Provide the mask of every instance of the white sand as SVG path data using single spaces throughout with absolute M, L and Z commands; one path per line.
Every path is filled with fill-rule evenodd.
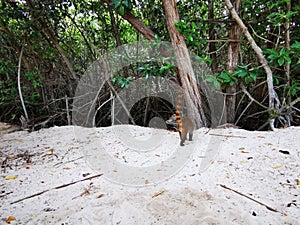
M 196 132 L 193 142 L 187 142 L 185 147 L 179 147 L 179 138 L 177 133 L 133 126 L 125 126 L 91 129 L 70 126 L 45 129 L 30 133 L 24 131 L 7 134 L 0 136 L 0 158 L 2 164 L 0 182 L 0 224 L 8 224 L 4 221 L 12 215 L 15 219 L 11 224 L 58 224 L 62 225 L 93 224 L 171 224 L 196 224 L 300 224 L 300 127 L 292 127 L 274 132 L 253 132 L 237 129 L 225 129 L 213 130 L 201 129 Z M 276 213 L 245 196 L 250 197 L 276 210 Z M 219 185 L 224 185 L 246 195 L 242 196 Z M 102 173 L 104 175 L 88 180 L 81 180 Z

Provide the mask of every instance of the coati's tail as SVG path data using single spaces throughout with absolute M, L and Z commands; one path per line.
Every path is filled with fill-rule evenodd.
M 182 120 L 181 116 L 182 106 L 182 91 L 180 90 L 178 90 L 178 96 L 176 108 L 175 115 L 176 113 L 176 120 L 178 128 L 178 130 L 181 137 L 182 129 Z

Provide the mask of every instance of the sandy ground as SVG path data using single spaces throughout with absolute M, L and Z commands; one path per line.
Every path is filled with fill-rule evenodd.
M 273 132 L 251 132 L 234 128 L 213 130 L 203 129 L 197 130 L 193 142 L 187 141 L 186 146 L 179 148 L 179 138 L 177 133 L 161 130 L 124 125 L 105 128 L 56 127 L 31 133 L 20 131 L 0 136 L 1 175 L 0 180 L 0 224 L 25 224 L 58 224 L 62 225 L 85 224 L 171 224 L 197 224 L 300 224 L 300 127 L 293 127 Z

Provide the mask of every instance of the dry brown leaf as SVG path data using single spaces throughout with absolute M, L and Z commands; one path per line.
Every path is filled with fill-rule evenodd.
M 53 150 L 55 149 L 51 148 L 46 151 L 49 153 L 53 153 L 55 151 Z
M 5 223 L 9 223 L 17 219 L 13 216 L 9 216 L 5 221 L 7 222 Z
M 13 176 L 9 176 L 4 179 L 6 180 L 12 180 L 18 178 L 18 175 L 11 175 Z
M 156 193 L 153 195 L 152 194 L 152 198 L 153 198 L 157 197 L 165 192 L 165 190 L 160 190 L 160 191 Z
M 105 194 L 100 194 L 96 197 L 98 198 L 102 198 L 104 195 Z
M 91 190 L 87 189 L 85 191 L 80 194 L 80 196 L 87 195 L 91 194 L 90 193 L 90 191 Z
M 248 153 L 250 152 L 246 151 L 242 150 L 241 153 Z

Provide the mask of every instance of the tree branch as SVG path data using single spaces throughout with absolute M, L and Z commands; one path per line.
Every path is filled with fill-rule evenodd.
M 133 27 L 147 39 L 151 41 L 153 41 L 155 36 L 154 32 L 143 23 L 137 18 L 129 12 L 127 12 L 123 15 L 119 15 L 124 19 L 127 20 Z M 113 5 L 111 5 L 111 0 L 102 0 L 102 2 L 107 3 L 108 7 L 113 8 Z
M 277 96 L 273 86 L 273 77 L 272 72 L 268 64 L 268 62 L 265 58 L 260 47 L 256 44 L 253 38 L 249 32 L 248 29 L 243 22 L 237 13 L 232 4 L 230 0 L 224 0 L 224 2 L 232 17 L 240 27 L 245 36 L 248 40 L 252 48 L 255 52 L 256 53 L 261 64 L 262 64 L 265 71 L 267 75 L 267 81 L 269 97 L 269 105 L 270 115 L 273 115 L 275 105 L 274 101 L 276 100 L 276 107 L 278 108 L 280 104 L 280 102 Z M 272 130 L 274 130 L 274 120 L 275 119 L 271 118 L 269 124 Z

